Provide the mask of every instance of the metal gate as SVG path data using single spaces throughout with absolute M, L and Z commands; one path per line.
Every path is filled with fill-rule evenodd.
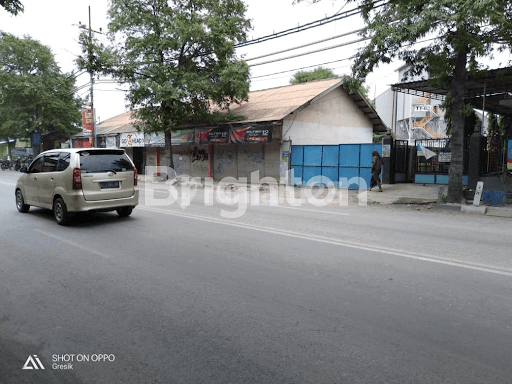
M 407 140 L 394 140 L 394 153 L 392 159 L 394 178 L 394 182 L 399 183 L 404 183 L 409 181 L 408 172 L 409 157 L 411 156 Z
M 292 146 L 291 161 L 291 167 L 292 175 L 291 179 L 292 185 L 331 185 L 342 188 L 356 189 L 361 188 L 367 188 L 370 184 L 371 177 L 372 151 L 376 150 L 382 155 L 382 148 L 381 144 L 343 144 L 339 145 L 318 145 Z

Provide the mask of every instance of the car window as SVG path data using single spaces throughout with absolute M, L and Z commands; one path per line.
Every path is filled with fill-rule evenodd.
M 63 171 L 69 166 L 70 162 L 70 153 L 61 153 L 60 156 L 59 161 L 57 166 L 57 170 L 58 172 Z
M 111 171 L 119 172 L 132 170 L 133 166 L 127 155 L 123 152 L 118 150 L 106 151 L 96 151 L 93 150 L 87 151 L 80 152 L 80 167 L 82 172 L 91 173 L 101 173 Z
M 52 153 L 44 155 L 44 161 L 42 169 L 42 172 L 55 172 L 57 169 L 57 165 L 59 158 L 60 153 Z
M 29 171 L 31 173 L 37 173 L 42 172 L 43 164 L 43 159 L 44 161 L 43 155 L 35 160 L 34 161 L 31 165 Z

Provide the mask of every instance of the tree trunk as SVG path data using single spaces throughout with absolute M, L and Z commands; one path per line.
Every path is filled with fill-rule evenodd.
M 463 51 L 458 53 L 456 59 L 455 63 L 453 80 L 451 86 L 451 90 L 453 97 L 453 102 L 450 107 L 451 111 L 451 136 L 450 140 L 451 146 L 451 161 L 449 171 L 448 202 L 453 203 L 460 203 L 462 198 L 463 157 L 464 153 L 463 147 L 464 143 L 464 123 L 465 117 L 462 113 L 464 106 L 464 97 L 466 86 L 466 75 L 467 53 L 465 48 Z
M 173 154 L 173 149 L 171 141 L 171 131 L 169 130 L 165 130 L 165 146 L 169 148 L 169 161 L 168 165 L 169 167 L 174 169 Z

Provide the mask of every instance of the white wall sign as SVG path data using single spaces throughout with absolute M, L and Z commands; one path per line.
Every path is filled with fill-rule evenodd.
M 106 137 L 105 141 L 106 145 L 106 148 L 116 148 L 116 137 L 108 136 L 110 137 Z
M 120 147 L 144 147 L 144 133 L 142 132 L 133 132 L 129 133 L 121 133 Z
M 438 155 L 439 162 L 451 162 L 451 152 L 440 152 Z

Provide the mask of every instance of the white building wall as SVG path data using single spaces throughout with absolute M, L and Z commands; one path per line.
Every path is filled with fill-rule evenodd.
M 283 121 L 283 135 L 284 141 L 291 140 L 293 145 L 319 145 L 342 144 L 365 143 L 372 143 L 373 137 L 373 126 L 371 122 L 351 99 L 346 91 L 339 87 L 320 98 L 315 100 L 307 107 L 286 117 Z

